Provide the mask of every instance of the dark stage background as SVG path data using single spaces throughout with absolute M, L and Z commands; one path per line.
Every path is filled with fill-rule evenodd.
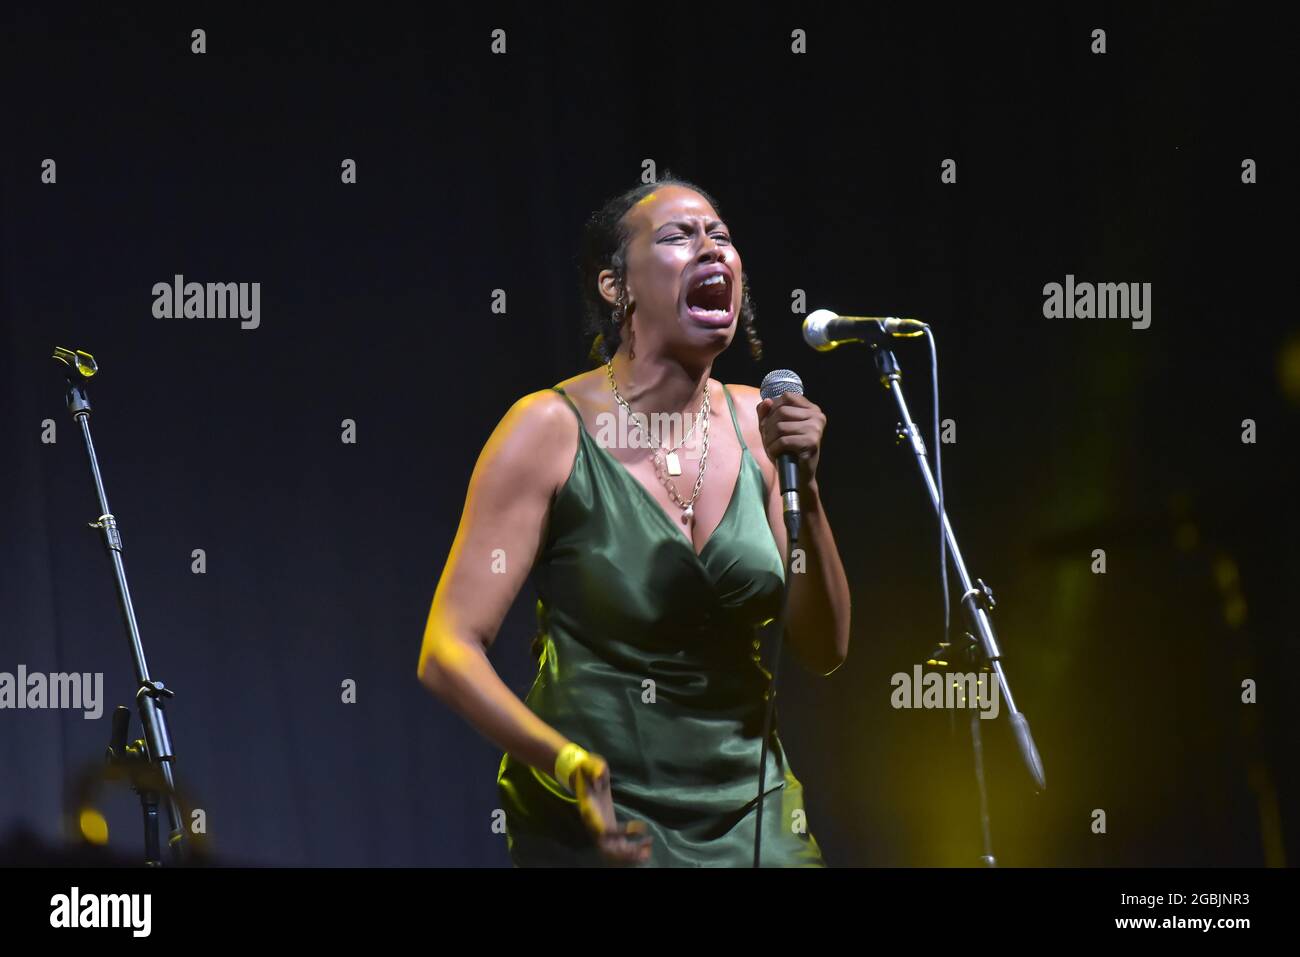
M 757 384 L 768 368 L 793 367 L 830 418 L 819 481 L 854 590 L 853 646 L 847 664 L 827 680 L 783 665 L 781 733 L 807 795 L 811 827 L 832 865 L 969 865 L 979 852 L 969 746 L 943 713 L 892 709 L 890 676 L 925 658 L 942 629 L 935 526 L 909 454 L 894 443 L 892 406 L 863 351 L 816 355 L 803 344 L 790 293 L 845 313 L 922 316 L 938 330 L 942 415 L 956 422 L 956 442 L 942 449 L 949 512 L 973 573 L 992 583 L 1009 677 L 1038 738 L 1050 790 L 1033 796 L 1003 719 L 985 722 L 995 849 L 1011 865 L 1262 865 L 1300 858 L 1294 731 L 1295 436 L 1300 402 L 1300 336 L 1292 307 L 1291 232 L 1278 242 L 1280 189 L 1295 163 L 1273 132 L 1294 124 L 1280 33 L 1247 11 L 1097 5 L 1070 13 L 987 13 L 663 8 L 621 24 L 603 10 L 542 12 L 478 6 L 468 13 L 145 14 L 126 7 L 64 17 L 5 10 L 0 375 L 0 670 L 105 672 L 105 718 L 64 711 L 0 711 L 0 838 L 21 828 L 58 842 L 64 781 L 104 752 L 111 706 L 131 701 L 131 671 L 85 460 L 51 354 L 55 344 L 88 350 L 101 362 L 92 423 L 152 670 L 179 693 L 168 711 L 182 778 L 206 812 L 213 851 L 224 861 L 292 865 L 509 865 L 503 836 L 491 832 L 499 751 L 416 682 L 419 641 L 477 452 L 513 400 L 585 369 L 574 261 L 582 219 L 610 195 L 637 184 L 647 159 L 714 192 L 752 279 L 766 360 L 750 362 L 742 335 L 714 369 L 721 380 Z M 261 282 L 261 322 L 153 318 L 151 287 L 179 273 L 194 282 Z M 1043 286 L 1070 273 L 1083 282 L 1152 282 L 1152 322 L 1043 318 Z M 531 682 L 532 591 L 524 592 L 503 627 L 490 658 L 521 696 Z M 899 346 L 917 419 L 930 427 L 928 354 L 913 343 Z M 130 795 L 110 801 L 111 848 L 133 854 L 140 830 Z M 1243 679 L 1258 681 L 1259 704 L 1240 703 Z M 190 53 L 192 28 L 207 30 L 207 54 Z M 1241 183 L 1242 159 L 1258 162 L 1258 185 Z M 943 159 L 957 160 L 958 183 L 940 183 Z M 808 53 L 789 51 L 794 28 L 807 30 Z M 340 183 L 343 159 L 357 161 L 357 184 Z M 507 54 L 489 52 L 495 27 L 506 30 Z M 340 442 L 342 420 L 356 420 L 357 444 Z M 1107 53 L 1089 52 L 1096 27 L 1107 30 Z M 41 183 L 43 159 L 57 161 L 57 184 Z M 507 314 L 491 312 L 492 290 L 506 290 Z M 1106 549 L 1107 573 L 1091 573 L 1096 548 Z

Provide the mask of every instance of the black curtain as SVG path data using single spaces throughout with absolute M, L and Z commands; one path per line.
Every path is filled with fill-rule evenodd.
M 6 9 L 0 221 L 0 510 L 0 672 L 103 672 L 105 713 L 0 709 L 0 832 L 61 842 L 65 783 L 103 758 L 112 706 L 131 703 L 133 679 L 84 453 L 51 353 L 59 345 L 95 354 L 92 425 L 152 671 L 177 692 L 168 710 L 180 779 L 205 813 L 213 851 L 224 861 L 286 865 L 509 865 L 493 821 L 499 751 L 419 685 L 414 672 L 424 623 L 478 450 L 512 401 L 586 367 L 574 258 L 584 216 L 652 168 L 692 178 L 716 196 L 751 275 L 766 358 L 753 364 L 740 341 L 714 367 L 720 380 L 756 384 L 770 367 L 794 367 L 829 418 L 819 482 L 853 587 L 853 648 L 830 679 L 782 666 L 781 735 L 807 793 L 811 827 L 832 866 L 971 864 L 980 852 L 969 744 L 960 718 L 891 708 L 891 676 L 923 660 L 943 633 L 936 526 L 907 450 L 894 442 L 895 411 L 862 350 L 815 355 L 801 343 L 798 299 L 850 314 L 919 315 L 937 330 L 942 412 L 957 440 L 942 447 L 948 509 L 973 574 L 990 581 L 1011 684 L 1036 733 L 1051 790 L 1033 796 L 1003 719 L 984 722 L 995 849 L 1010 864 L 1259 864 L 1297 859 L 1290 598 L 1296 576 L 1293 444 L 1300 345 L 1275 226 L 1291 155 L 1277 146 L 1284 56 L 1268 25 L 1197 7 L 952 14 L 856 6 L 841 10 L 665 9 L 635 20 L 526 8 L 244 15 L 92 9 L 81 15 Z M 1151 283 L 1151 323 L 1044 317 L 1044 286 L 1081 281 Z M 260 283 L 260 321 L 155 317 L 153 286 L 184 281 Z M 524 591 L 503 626 L 490 658 L 521 696 L 532 680 L 533 592 Z M 897 347 L 917 421 L 931 424 L 928 354 L 912 342 Z M 132 854 L 140 833 L 130 794 L 108 800 L 111 847 Z M 1258 682 L 1258 704 L 1242 705 L 1242 680 Z M 1258 163 L 1258 183 L 1242 183 L 1244 159 Z

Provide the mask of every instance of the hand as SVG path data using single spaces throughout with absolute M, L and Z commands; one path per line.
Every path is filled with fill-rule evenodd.
M 649 859 L 652 837 L 644 836 L 646 829 L 644 822 L 631 820 L 624 827 L 618 824 L 613 806 L 608 765 L 600 755 L 589 754 L 575 769 L 572 780 L 582 819 L 592 834 L 602 855 L 608 862 L 616 864 L 637 864 Z
M 775 465 L 781 454 L 789 453 L 795 456 L 798 469 L 800 487 L 805 489 L 811 486 L 815 478 L 822 438 L 827 420 L 820 408 L 801 394 L 785 393 L 773 399 L 762 399 L 757 407 L 760 431 L 765 451 Z

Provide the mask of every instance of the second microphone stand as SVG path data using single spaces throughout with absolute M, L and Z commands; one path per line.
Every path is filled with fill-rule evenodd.
M 965 634 L 957 646 L 947 650 L 948 656 L 961 658 L 973 665 L 976 671 L 989 670 L 1000 686 L 1022 758 L 1039 791 L 1046 789 L 1043 767 L 1026 718 L 1016 709 L 990 616 L 994 603 L 992 591 L 982 579 L 972 582 L 945 510 L 941 508 L 939 491 L 930 468 L 926 447 L 910 415 L 901 384 L 902 372 L 889 344 L 890 339 L 882 333 L 878 339 L 868 342 L 883 385 L 894 397 L 900 417 L 899 436 L 908 440 L 937 515 L 962 588 L 961 603 L 973 631 Z M 997 866 L 992 847 L 983 760 L 983 747 L 978 724 L 981 719 L 972 711 L 971 730 L 976 775 L 979 792 L 983 848 L 981 863 L 987 866 Z
M 67 406 L 81 429 L 100 510 L 99 519 L 89 524 L 102 532 L 105 548 L 113 566 L 119 602 L 130 645 L 136 678 L 135 702 L 145 737 L 128 745 L 129 712 L 124 707 L 115 712 L 108 760 L 114 772 L 125 774 L 138 792 L 143 815 L 146 861 L 150 867 L 163 864 L 159 843 L 159 804 L 165 801 L 170 827 L 168 845 L 174 862 L 182 862 L 183 823 L 173 776 L 174 755 L 164 713 L 164 701 L 175 693 L 150 676 L 123 563 L 123 542 L 115 516 L 111 512 L 92 439 L 89 422 L 91 407 L 85 383 L 98 372 L 98 364 L 88 352 L 56 347 L 53 358 L 60 362 L 67 381 Z M 152 767 L 153 774 L 141 773 Z

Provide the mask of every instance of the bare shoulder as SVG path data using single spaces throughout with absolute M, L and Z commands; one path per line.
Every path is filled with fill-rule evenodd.
M 734 399 L 739 399 L 743 397 L 746 401 L 752 400 L 751 405 L 751 412 L 760 400 L 760 391 L 758 387 L 745 384 L 727 383 L 726 387 L 731 393 Z
M 543 389 L 522 396 L 513 403 L 497 425 L 483 450 L 483 460 L 492 463 L 494 468 L 530 485 L 540 482 L 549 489 L 558 488 L 568 474 L 578 441 L 578 422 L 562 395 L 552 389 Z
M 576 433 L 577 423 L 572 410 L 561 394 L 552 389 L 542 389 L 522 396 L 514 402 L 503 418 L 501 424 L 508 427 L 512 436 L 517 434 L 524 444 L 540 446 L 562 438 L 569 433 Z
M 553 389 L 539 389 L 535 392 L 516 399 L 501 421 L 531 433 L 536 432 L 543 438 L 554 438 L 556 434 L 564 432 L 565 426 L 573 423 L 573 414 L 563 396 Z
M 584 406 L 597 395 L 608 391 L 607 374 L 603 368 L 597 368 L 575 375 L 557 384 L 580 406 Z

